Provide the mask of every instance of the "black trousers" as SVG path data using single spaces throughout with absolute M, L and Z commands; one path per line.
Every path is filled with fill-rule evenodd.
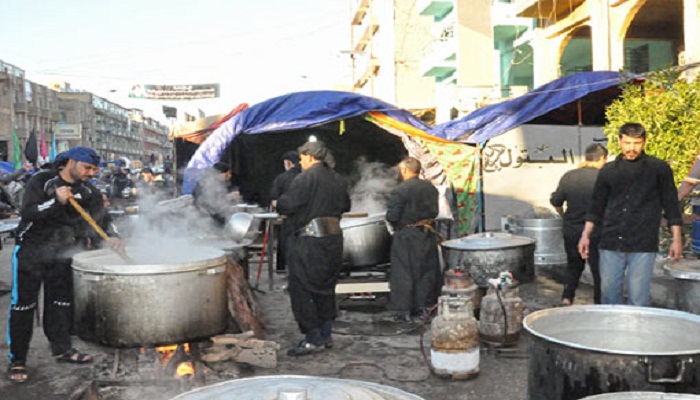
M 581 236 L 581 232 L 564 232 L 564 239 L 565 249 L 567 256 L 567 270 L 562 298 L 567 298 L 573 302 L 580 278 L 585 267 L 586 260 L 582 259 L 578 250 L 578 244 Z M 589 255 L 588 262 L 594 281 L 594 304 L 601 304 L 601 281 L 599 269 L 599 253 L 598 249 L 599 239 L 599 235 L 591 235 L 589 246 Z
M 72 324 L 72 309 L 73 289 L 71 263 L 70 259 L 42 259 L 35 256 L 42 250 L 38 249 L 21 248 L 17 245 L 13 258 L 13 288 L 8 325 L 10 355 L 10 362 L 25 363 L 33 331 L 34 313 L 37 307 L 38 297 L 40 289 L 43 283 L 44 293 L 43 330 L 50 343 L 52 354 L 57 355 L 63 354 L 72 347 L 70 332 Z
M 431 232 L 427 232 L 421 227 L 407 227 L 401 229 L 394 234 L 391 247 L 390 288 L 390 309 L 397 311 L 408 312 L 430 307 L 436 303 L 442 283 L 437 244 L 437 235 Z
M 290 236 L 288 240 L 288 286 L 293 314 L 302 333 L 306 334 L 308 341 L 317 344 L 321 341 L 321 330 L 324 325 L 328 326 L 336 317 L 335 287 L 342 264 L 342 256 L 343 242 L 342 235 L 335 235 L 321 238 Z

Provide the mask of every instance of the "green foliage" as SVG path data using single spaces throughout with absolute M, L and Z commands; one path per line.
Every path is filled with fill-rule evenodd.
M 675 70 L 664 70 L 648 74 L 646 80 L 641 83 L 627 82 L 622 84 L 622 96 L 606 109 L 608 123 L 603 129 L 609 140 L 609 150 L 611 154 L 619 154 L 618 133 L 620 126 L 627 122 L 641 123 L 647 129 L 646 153 L 667 161 L 672 167 L 677 185 L 684 179 L 700 149 L 700 77 L 691 82 L 681 78 Z

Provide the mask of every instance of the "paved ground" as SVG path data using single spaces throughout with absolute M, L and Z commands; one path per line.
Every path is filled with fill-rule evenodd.
M 229 362 L 211 364 L 206 374 L 207 384 L 248 376 L 287 374 L 321 376 L 369 381 L 398 388 L 430 400 L 490 400 L 503 399 L 522 400 L 527 398 L 527 334 L 523 331 L 519 344 L 512 352 L 499 354 L 482 346 L 479 377 L 468 381 L 457 381 L 431 376 L 420 350 L 421 326 L 417 324 L 397 325 L 386 322 L 387 313 L 383 311 L 381 299 L 374 302 L 344 302 L 335 330 L 335 347 L 331 350 L 301 358 L 294 358 L 286 356 L 286 349 L 301 339 L 291 315 L 288 297 L 282 289 L 284 275 L 276 275 L 275 290 L 268 291 L 267 281 L 262 281 L 260 287 L 266 291 L 257 295 L 264 310 L 269 339 L 277 341 L 283 348 L 278 354 L 278 367 L 271 370 L 239 365 Z M 6 378 L 0 379 L 0 399 L 12 400 L 61 399 L 84 399 L 85 388 L 96 379 L 101 385 L 96 398 L 121 400 L 134 399 L 167 399 L 192 387 L 192 382 L 163 379 L 157 367 L 147 360 L 148 355 L 141 354 L 136 350 L 119 352 L 120 366 L 115 370 L 115 349 L 75 339 L 75 346 L 96 356 L 92 365 L 76 366 L 55 363 L 50 355 L 47 341 L 41 329 L 37 327 L 34 333 L 28 364 L 31 379 L 23 384 L 11 384 Z M 526 313 L 558 304 L 562 286 L 539 272 L 536 281 L 521 286 L 521 293 L 526 305 Z M 10 260 L 13 243 L 10 239 L 0 253 L 0 280 L 9 283 L 11 277 Z M 11 295 L 0 294 L 0 319 L 4 328 Z M 591 302 L 591 288 L 583 284 L 576 301 L 586 305 Z M 4 334 L 0 348 L 5 357 L 7 350 Z M 431 342 L 427 335 L 423 340 L 427 350 Z

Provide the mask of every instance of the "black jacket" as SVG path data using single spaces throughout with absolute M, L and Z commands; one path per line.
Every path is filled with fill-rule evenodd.
M 415 177 L 407 180 L 398 185 L 392 192 L 389 200 L 386 215 L 386 220 L 398 229 L 425 219 L 434 219 L 438 213 L 438 190 L 429 182 Z
M 633 161 L 624 160 L 621 155 L 600 170 L 594 190 L 592 205 L 585 219 L 604 226 L 599 248 L 606 250 L 625 252 L 657 252 L 660 223 L 663 211 L 670 226 L 682 224 L 680 207 L 672 170 L 666 162 L 643 153 L 638 159 Z
M 338 173 L 322 164 L 317 164 L 299 174 L 292 182 L 288 191 L 279 198 L 277 205 L 278 212 L 290 216 L 290 222 L 295 230 L 302 228 L 313 219 L 319 217 L 333 217 L 340 218 L 342 214 L 350 209 L 350 200 L 346 182 Z
M 555 207 L 562 207 L 566 202 L 566 209 L 563 216 L 564 229 L 564 233 L 573 236 L 581 234 L 585 223 L 585 218 L 591 205 L 595 183 L 599 172 L 599 170 L 593 167 L 585 167 L 566 172 L 561 178 L 556 189 L 551 195 L 550 200 L 550 204 Z
M 295 177 L 301 173 L 300 167 L 294 166 L 277 176 L 273 181 L 270 191 L 270 200 L 276 200 L 289 189 L 290 186 Z
M 60 178 L 56 170 L 48 170 L 39 172 L 30 178 L 26 186 L 20 214 L 21 220 L 17 229 L 17 244 L 23 247 L 37 249 L 47 256 L 52 257 L 62 256 L 69 257 L 75 252 L 85 250 L 88 239 L 94 239 L 98 237 L 92 228 L 69 203 L 63 205 L 57 199 L 55 194 L 58 187 L 65 186 L 70 186 L 75 199 L 90 215 L 99 219 L 105 232 L 111 236 L 117 236 L 108 218 L 104 218 L 102 214 L 104 209 L 102 196 L 98 189 L 88 182 L 69 183 Z

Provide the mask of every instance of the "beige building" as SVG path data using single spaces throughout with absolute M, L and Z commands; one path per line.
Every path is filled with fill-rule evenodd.
M 700 62 L 700 0 L 571 0 L 567 1 L 545 0 L 516 0 L 515 5 L 519 16 L 538 20 L 537 27 L 529 37 L 522 39 L 530 42 L 534 50 L 535 70 L 534 85 L 541 85 L 559 77 L 582 71 L 595 70 L 624 70 L 641 73 L 669 66 Z
M 422 110 L 434 108 L 434 79 L 421 74 L 421 60 L 424 50 L 432 41 L 431 30 L 432 18 L 415 14 L 418 0 L 351 0 L 351 47 L 349 51 L 352 62 L 352 91 L 376 98 L 409 110 Z
M 43 130 L 49 141 L 48 133 L 60 117 L 58 111 L 58 103 L 56 92 L 44 86 L 29 81 L 25 79 L 23 70 L 0 60 L 0 161 L 13 161 L 14 157 L 13 136 L 13 128 L 16 132 L 23 152 L 26 146 L 28 138 L 33 129 L 37 140 L 37 149 L 40 149 L 41 130 Z M 20 158 L 25 161 L 24 154 Z

